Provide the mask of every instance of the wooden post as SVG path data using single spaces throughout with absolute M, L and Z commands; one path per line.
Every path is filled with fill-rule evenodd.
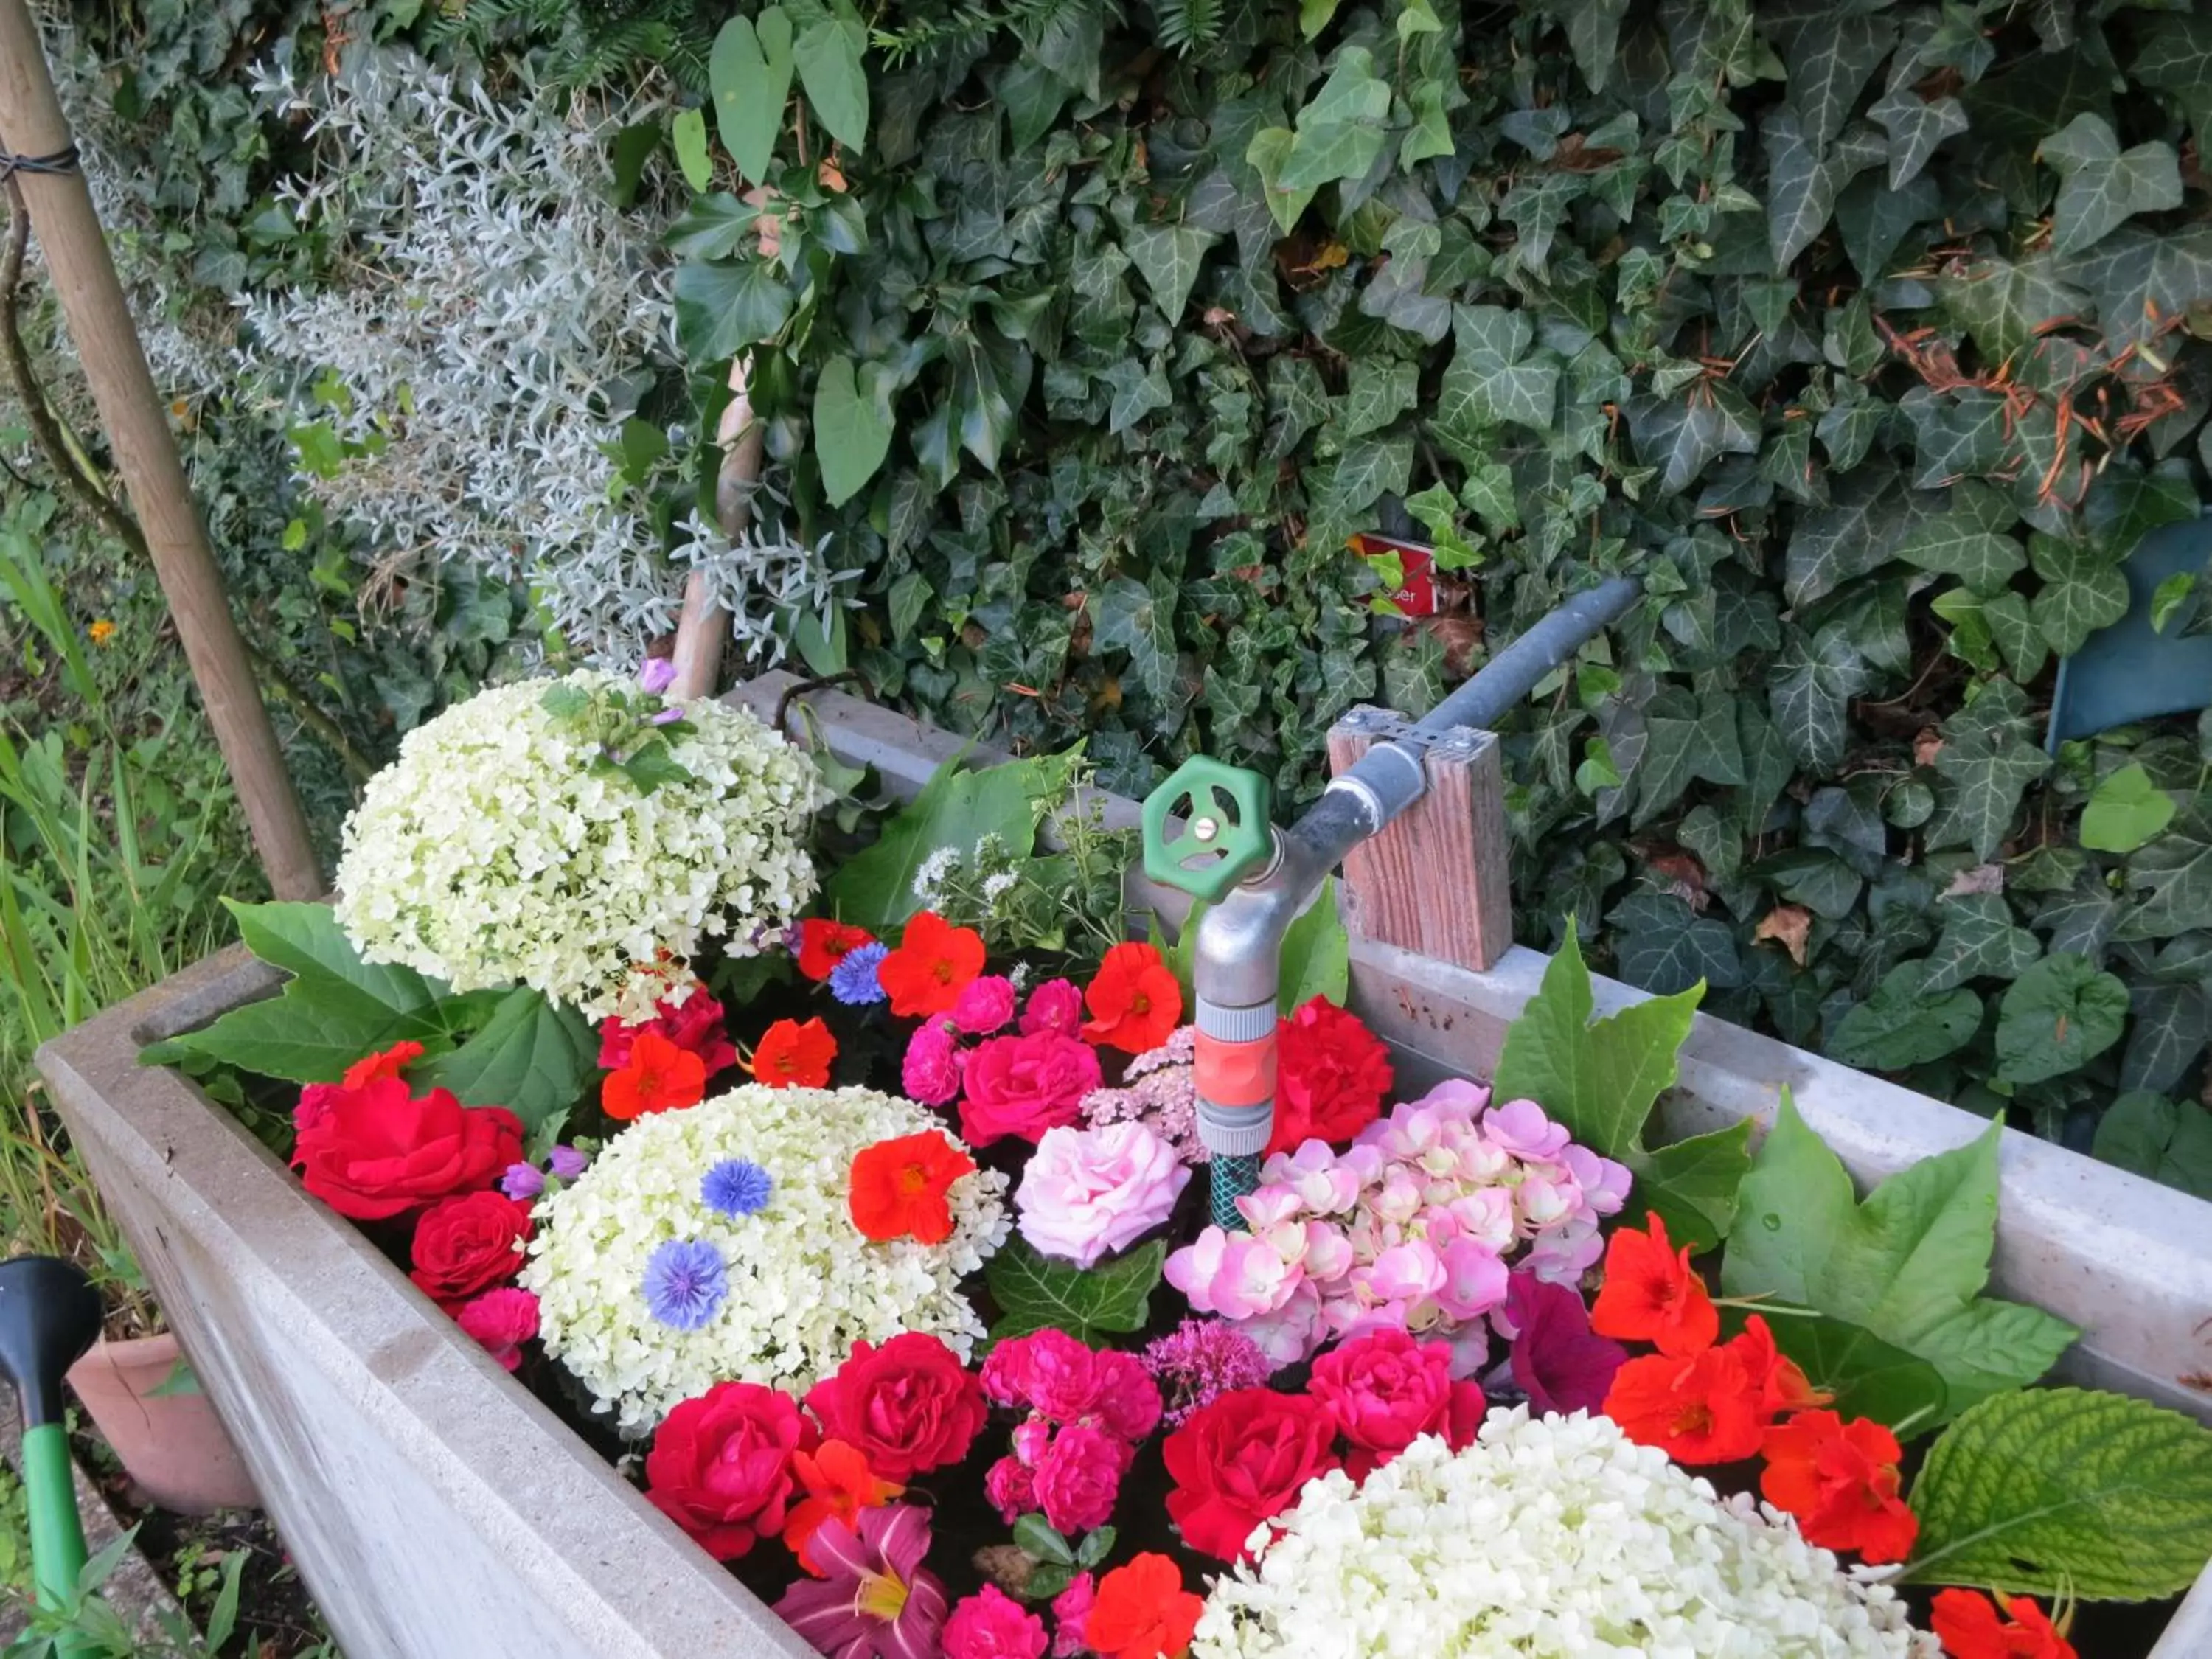
M 1430 746 L 1426 752 L 1427 793 L 1407 813 L 1347 855 L 1343 866 L 1343 912 L 1347 928 L 1357 934 L 1477 971 L 1487 971 L 1513 943 L 1502 759 L 1494 734 L 1461 727 Z M 1411 724 L 1389 710 L 1364 707 L 1348 710 L 1328 736 L 1332 774 L 1342 774 L 1374 744 L 1404 733 Z
M 763 471 L 764 429 L 754 415 L 746 388 L 744 356 L 732 362 L 729 383 L 733 396 L 723 411 L 717 438 L 725 453 L 717 476 L 716 516 L 723 532 L 733 538 L 744 529 L 751 516 L 751 494 Z M 681 698 L 711 696 L 717 690 L 720 666 L 731 634 L 730 617 L 710 599 L 704 574 L 695 572 L 687 580 L 672 658 L 675 672 L 670 695 Z
M 83 177 L 72 172 L 17 173 L 24 201 L 210 720 L 238 794 L 272 890 L 279 898 L 313 898 L 326 889 L 302 811 L 225 594 Z M 69 149 L 70 139 L 25 0 L 0 0 L 0 147 L 21 157 L 52 155 Z

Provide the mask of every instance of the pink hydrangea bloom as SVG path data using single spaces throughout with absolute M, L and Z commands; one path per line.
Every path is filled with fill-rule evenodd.
M 984 975 L 971 981 L 962 989 L 951 1011 L 951 1019 L 962 1032 L 978 1036 L 988 1036 L 1000 1030 L 1014 1018 L 1016 994 L 1011 980 L 1000 975 Z
M 1096 1598 L 1095 1579 L 1091 1572 L 1078 1573 L 1051 1604 L 1056 1630 L 1051 1651 L 1054 1659 L 1077 1659 L 1091 1652 L 1084 1641 L 1083 1632 Z
M 962 1080 L 962 1060 L 951 1030 L 938 1020 L 929 1020 L 918 1028 L 910 1037 L 902 1066 L 902 1085 L 907 1097 L 927 1105 L 948 1104 L 959 1092 Z
M 1060 978 L 1042 982 L 1030 994 L 1020 1019 L 1018 1030 L 1024 1036 L 1048 1031 L 1068 1036 L 1079 1036 L 1085 1018 L 1081 990 L 1069 980 Z
M 1035 1510 L 1037 1507 L 1032 1472 L 1013 1456 L 1004 1456 L 993 1463 L 985 1476 L 985 1495 L 999 1513 L 1003 1523 L 1011 1526 L 1021 1515 Z
M 1035 1493 L 1048 1522 L 1057 1530 L 1070 1537 L 1103 1525 L 1110 1516 L 1121 1478 L 1133 1455 L 1128 1443 L 1100 1429 L 1073 1425 L 1057 1431 L 1035 1471 Z
M 1565 1127 L 1549 1120 L 1536 1102 L 1517 1099 L 1492 1109 L 1481 1121 L 1486 1139 L 1513 1156 L 1531 1161 L 1556 1159 L 1568 1146 L 1571 1137 Z
M 1066 1259 L 1087 1270 L 1105 1255 L 1119 1252 L 1168 1221 L 1191 1176 L 1166 1142 L 1141 1122 L 1122 1122 L 1090 1130 L 1059 1126 L 1045 1132 L 1013 1194 L 1023 1237 L 1042 1255 Z
M 521 1358 L 521 1344 L 537 1336 L 539 1329 L 539 1301 L 533 1292 L 506 1285 L 483 1292 L 463 1304 L 455 1316 L 461 1329 L 484 1347 L 507 1371 L 518 1370 Z
M 994 1585 L 985 1585 L 978 1594 L 962 1599 L 953 1608 L 943 1629 L 941 1638 L 943 1659 L 1042 1659 L 1049 1643 L 1043 1622 Z

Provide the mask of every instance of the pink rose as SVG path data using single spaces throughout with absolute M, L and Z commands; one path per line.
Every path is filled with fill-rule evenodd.
M 1015 990 L 1011 981 L 1001 975 L 985 975 L 970 981 L 961 992 L 951 1011 L 951 1018 L 959 1030 L 971 1036 L 983 1036 L 999 1030 L 1013 1018 L 1015 1008 Z
M 994 1462 L 985 1475 L 985 1493 L 988 1500 L 997 1509 L 1003 1522 L 1009 1526 L 1022 1515 L 1037 1508 L 1032 1472 L 1014 1456 L 1004 1456 Z
M 1028 1612 L 994 1585 L 987 1584 L 975 1595 L 965 1597 L 954 1606 L 939 1637 L 944 1659 L 1043 1659 L 1048 1638 L 1042 1619 Z
M 902 1068 L 902 1085 L 908 1097 L 926 1104 L 940 1105 L 951 1102 L 960 1091 L 962 1075 L 961 1060 L 951 1032 L 938 1021 L 931 1019 L 915 1031 L 909 1040 Z
M 535 1293 L 511 1286 L 490 1290 L 462 1304 L 456 1316 L 460 1328 L 486 1349 L 509 1372 L 518 1369 L 521 1358 L 520 1345 L 539 1334 L 539 1302 Z
M 987 1146 L 1011 1134 L 1036 1144 L 1048 1129 L 1078 1122 L 1082 1097 L 1102 1083 L 1097 1052 L 1079 1039 L 1050 1030 L 989 1038 L 968 1055 L 959 1115 L 962 1137 L 972 1146 Z
M 1030 994 L 1018 1026 L 1024 1036 L 1048 1031 L 1068 1036 L 1079 1036 L 1085 1016 L 1080 989 L 1066 979 L 1055 979 L 1039 985 Z
M 1011 1437 L 1015 1459 L 1026 1468 L 1035 1469 L 1050 1443 L 1052 1424 L 1042 1414 L 1034 1413 L 1015 1428 Z
M 1026 1406 L 1056 1424 L 1101 1424 L 1125 1441 L 1140 1441 L 1156 1427 L 1163 1408 L 1158 1386 L 1136 1356 L 1114 1350 L 1093 1350 L 1060 1331 L 1049 1328 L 997 1344 L 984 1363 L 981 1380 L 988 1395 L 1000 1404 Z M 1015 1431 L 1016 1455 L 1032 1463 L 1036 1458 L 1023 1446 L 1024 1425 Z
M 1062 1429 L 1054 1438 L 1035 1471 L 1035 1492 L 1048 1522 L 1064 1535 L 1073 1536 L 1103 1525 L 1111 1515 L 1122 1475 L 1133 1455 L 1127 1443 L 1100 1430 L 1079 1426 Z
M 1021 1232 L 1029 1243 L 1045 1255 L 1068 1259 L 1087 1270 L 1106 1255 L 1121 1250 L 1168 1221 L 1191 1176 L 1168 1142 L 1140 1121 L 1126 1121 L 1096 1128 L 1053 1127 L 1043 1134 L 1014 1194 Z
M 1091 1652 L 1081 1635 L 1096 1598 L 1095 1579 L 1091 1572 L 1079 1573 L 1051 1603 L 1056 1630 L 1052 1652 L 1055 1659 L 1072 1659 Z
M 1485 1399 L 1478 1384 L 1451 1381 L 1452 1348 L 1445 1342 L 1419 1343 L 1401 1329 L 1382 1328 L 1349 1341 L 1316 1360 L 1308 1391 L 1334 1411 L 1340 1430 L 1353 1449 L 1346 1467 L 1356 1480 L 1392 1459 L 1423 1434 L 1441 1434 L 1455 1450 L 1470 1441 L 1481 1419 Z

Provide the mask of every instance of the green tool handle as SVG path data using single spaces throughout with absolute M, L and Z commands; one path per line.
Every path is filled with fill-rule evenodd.
M 74 1597 L 88 1553 L 77 1510 L 71 1453 L 64 1426 L 55 1422 L 28 1427 L 22 1436 L 22 1470 L 29 1521 L 34 1580 L 40 1604 L 50 1607 L 66 1607 Z

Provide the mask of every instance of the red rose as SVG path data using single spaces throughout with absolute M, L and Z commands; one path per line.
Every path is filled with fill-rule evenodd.
M 700 1056 L 708 1078 L 737 1062 L 738 1054 L 726 1031 L 723 1006 L 702 988 L 696 988 L 679 1007 L 665 1000 L 658 1002 L 652 1018 L 632 1025 L 611 1016 L 599 1024 L 601 1044 L 598 1064 L 601 1070 L 617 1071 L 629 1066 L 634 1044 L 640 1032 L 651 1029 L 679 1048 Z
M 513 1113 L 501 1107 L 465 1108 L 442 1087 L 416 1098 L 398 1078 L 380 1078 L 356 1090 L 340 1090 L 323 1102 L 321 1113 L 298 1133 L 294 1158 L 307 1190 L 347 1217 L 364 1220 L 380 1219 L 414 1210 L 449 1194 L 489 1186 L 522 1155 L 522 1126 Z
M 647 1497 L 717 1559 L 728 1560 L 746 1554 L 761 1538 L 781 1533 L 795 1480 L 793 1455 L 813 1448 L 818 1440 L 789 1396 L 760 1385 L 731 1381 L 675 1407 L 660 1427 L 646 1461 Z
M 1102 1072 L 1096 1050 L 1080 1040 L 1048 1030 L 1032 1033 L 994 1037 L 978 1044 L 967 1057 L 959 1113 L 962 1137 L 972 1146 L 988 1146 L 1012 1133 L 1035 1145 L 1048 1128 L 1077 1123 L 1083 1097 L 1101 1085 Z
M 410 1279 L 442 1304 L 453 1304 L 511 1279 L 522 1266 L 521 1245 L 532 1235 L 530 1208 L 494 1190 L 481 1190 L 435 1204 L 420 1218 L 412 1241 Z
M 1227 1560 L 1249 1559 L 1244 1543 L 1255 1528 L 1293 1504 L 1305 1482 L 1340 1467 L 1330 1449 L 1338 1428 L 1332 1411 L 1317 1400 L 1253 1387 L 1224 1393 L 1201 1408 L 1163 1443 L 1166 1470 L 1176 1484 L 1165 1504 L 1188 1547 Z
M 1447 1342 L 1419 1343 L 1402 1328 L 1388 1326 L 1347 1342 L 1315 1361 L 1309 1389 L 1312 1395 L 1329 1407 L 1352 1450 L 1346 1469 L 1358 1480 L 1398 1455 L 1422 1434 L 1443 1435 L 1455 1449 L 1468 1444 L 1481 1420 L 1486 1401 L 1479 1383 L 1453 1382 L 1449 1375 L 1451 1347 Z
M 1266 1152 L 1295 1152 L 1306 1139 L 1317 1138 L 1338 1146 L 1349 1141 L 1379 1116 L 1382 1097 L 1392 1085 L 1394 1075 L 1387 1048 L 1354 1015 L 1317 996 L 1278 1023 L 1278 1087 L 1273 1134 Z
M 878 1477 L 903 1484 L 918 1474 L 962 1462 L 985 1422 L 988 1408 L 979 1382 L 939 1337 L 923 1333 L 905 1333 L 875 1348 L 863 1340 L 835 1374 L 817 1383 L 805 1399 L 829 1437 L 853 1445 Z

